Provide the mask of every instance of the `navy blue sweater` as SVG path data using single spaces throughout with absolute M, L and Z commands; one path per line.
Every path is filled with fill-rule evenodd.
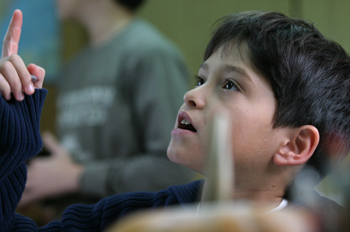
M 27 172 L 25 161 L 39 152 L 42 146 L 42 142 L 39 130 L 39 126 L 41 111 L 47 91 L 46 89 L 37 90 L 32 96 L 26 96 L 23 102 L 18 102 L 14 100 L 7 101 L 0 97 L 0 209 L 0 231 L 4 232 L 7 231 L 102 231 L 113 222 L 125 214 L 144 208 L 153 208 L 166 207 L 170 205 L 191 203 L 196 201 L 201 182 L 195 182 L 188 185 L 178 186 L 174 186 L 162 191 L 156 193 L 150 192 L 140 192 L 120 194 L 105 198 L 95 205 L 74 205 L 68 208 L 64 213 L 61 221 L 55 221 L 42 228 L 37 228 L 36 224 L 30 219 L 20 215 L 14 212 L 24 190 Z
M 42 143 L 39 131 L 39 124 L 41 111 L 47 91 L 45 90 L 38 91 L 31 97 L 26 96 L 24 101 L 18 103 L 12 95 L 12 100 L 7 101 L 0 97 L 0 185 L 0 211 L 0 231 L 10 231 L 15 230 L 16 226 L 23 223 L 28 224 L 26 227 L 30 228 L 36 226 L 33 222 L 20 216 L 15 214 L 14 212 L 23 192 L 25 185 L 27 172 L 25 164 L 26 160 L 38 153 L 42 146 Z

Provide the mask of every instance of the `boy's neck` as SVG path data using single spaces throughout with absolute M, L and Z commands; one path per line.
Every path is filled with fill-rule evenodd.
M 283 190 L 269 189 L 248 189 L 242 190 L 236 189 L 235 194 L 234 192 L 233 200 L 240 201 L 250 201 L 259 205 L 266 206 L 269 211 L 268 207 L 269 208 L 272 209 L 276 207 L 280 204 L 283 199 Z
M 238 187 L 233 191 L 232 191 L 230 199 L 233 201 L 248 201 L 254 205 L 256 204 L 260 206 L 264 206 L 264 208 L 268 211 L 272 209 L 277 207 L 281 202 L 283 200 L 284 192 L 284 188 L 278 188 L 275 186 L 270 187 L 272 188 L 260 188 Z M 203 193 L 205 193 L 209 187 L 208 182 L 209 181 L 205 181 L 204 184 L 201 199 L 202 202 L 203 200 Z

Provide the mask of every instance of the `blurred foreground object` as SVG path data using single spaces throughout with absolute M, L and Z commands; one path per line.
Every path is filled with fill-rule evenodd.
M 256 207 L 246 204 L 212 204 L 201 205 L 201 211 L 197 213 L 196 207 L 183 209 L 181 208 L 175 208 L 166 211 L 160 210 L 161 211 L 139 213 L 126 218 L 110 228 L 107 232 L 179 232 L 216 232 L 218 231 L 223 232 L 227 231 L 234 232 L 251 232 L 255 231 L 282 232 L 314 232 L 318 231 L 315 221 L 312 215 L 305 211 L 297 209 L 292 209 L 284 210 L 274 213 L 260 214 L 265 211 L 263 207 Z

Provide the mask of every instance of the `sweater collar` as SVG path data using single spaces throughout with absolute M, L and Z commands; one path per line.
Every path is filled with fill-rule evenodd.
M 184 185 L 182 185 L 170 187 L 170 191 L 174 194 L 177 199 L 179 203 L 182 207 L 186 206 L 188 204 L 194 203 L 199 201 L 200 193 L 202 192 L 202 188 L 204 183 L 204 180 L 198 180 L 191 183 Z

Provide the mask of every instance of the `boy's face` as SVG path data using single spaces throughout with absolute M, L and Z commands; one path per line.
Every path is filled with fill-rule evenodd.
M 180 109 L 170 143 L 168 149 L 168 157 L 175 163 L 181 164 L 190 168 L 198 172 L 202 173 L 205 166 L 205 158 L 208 141 L 209 128 L 208 127 L 213 117 L 223 111 L 227 111 L 230 117 L 230 121 L 232 134 L 232 145 L 236 171 L 236 175 L 243 171 L 257 172 L 266 170 L 268 164 L 272 163 L 272 156 L 277 150 L 282 141 L 284 130 L 278 128 L 274 129 L 272 124 L 277 104 L 271 87 L 268 81 L 252 69 L 248 61 L 245 47 L 239 51 L 234 45 L 226 55 L 222 55 L 222 48 L 211 55 L 211 57 L 204 62 L 199 69 L 197 86 L 185 94 L 184 99 L 184 103 Z M 185 125 L 189 123 L 193 126 Z

